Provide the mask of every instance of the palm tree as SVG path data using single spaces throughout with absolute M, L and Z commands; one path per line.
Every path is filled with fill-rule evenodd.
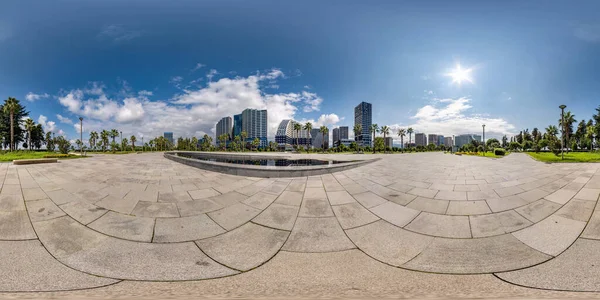
M 328 128 L 325 126 L 321 126 L 319 130 L 319 131 L 322 135 L 322 148 L 324 153 L 325 147 L 324 149 L 325 142 L 325 138 L 324 138 L 327 133 L 328 135 Z
M 308 131 L 307 132 L 307 139 L 308 137 L 308 136 L 310 133 L 313 127 L 311 122 L 307 122 L 304 126 L 304 130 Z
M 248 133 L 245 131 L 243 131 L 239 134 L 241 135 L 242 143 L 242 152 L 244 152 L 246 147 L 246 141 L 248 137 Z
M 109 137 L 111 136 L 111 132 L 110 132 L 106 130 L 102 130 L 101 134 L 100 134 L 102 142 L 102 152 L 105 152 L 107 145 L 108 147 L 109 141 Z
M 90 147 L 92 147 L 94 151 L 96 147 L 96 143 L 98 138 L 99 137 L 97 132 L 95 131 L 91 131 L 90 134 L 89 143 L 90 141 Z
M 3 109 L 4 109 L 4 113 L 8 113 L 10 118 L 10 151 L 14 151 L 14 115 L 15 111 L 19 108 L 19 105 L 16 98 L 9 97 L 8 98 L 5 102 Z
M 381 127 L 380 131 L 383 135 L 384 141 L 384 153 L 387 152 L 387 148 L 385 144 L 386 138 L 387 136 L 390 132 L 390 128 L 386 125 L 385 125 Z
M 378 124 L 372 124 L 370 130 L 372 135 L 373 145 L 373 153 L 375 153 L 375 140 L 376 134 L 379 130 L 379 128 Z
M 401 139 L 401 148 L 404 149 L 403 139 L 406 134 L 406 130 L 404 128 L 400 128 L 398 131 L 398 135 Z
M 31 145 L 32 139 L 32 132 L 35 128 L 35 123 L 32 119 L 28 118 L 25 122 L 25 129 L 27 130 L 28 134 L 28 140 L 27 144 L 28 144 L 30 150 L 32 150 L 32 143 Z
M 409 127 L 406 132 L 408 133 L 409 137 L 409 149 L 411 144 L 412 146 L 412 135 L 414 131 L 412 127 Z
M 133 134 L 130 138 L 130 139 L 132 146 L 132 151 L 136 152 L 135 151 L 135 143 L 137 140 L 135 136 Z
M 192 146 L 193 144 L 194 151 L 197 151 L 198 140 L 197 137 L 193 136 L 191 140 Z
M 45 141 L 47 150 L 49 151 L 53 151 L 54 149 L 54 141 L 52 139 L 52 133 L 49 131 L 48 131 L 45 136 Z
M 554 137 L 558 134 L 558 130 L 556 126 L 552 125 L 550 125 L 545 129 L 548 136 L 549 135 Z
M 354 132 L 357 149 L 357 153 L 359 152 L 360 148 L 360 146 L 358 142 L 358 137 L 361 135 L 362 131 L 362 125 L 360 124 L 355 124 L 353 130 Z
M 150 147 L 151 151 L 155 150 L 153 148 L 155 141 L 154 143 L 154 139 L 151 139 L 148 143 Z
M 300 147 L 299 146 L 299 131 L 302 130 L 302 125 L 300 123 L 294 122 L 293 127 L 293 129 L 296 133 L 296 148 Z
M 565 118 L 559 119 L 559 123 L 562 127 L 561 126 L 563 133 L 563 138 L 566 138 L 565 143 L 566 145 L 569 140 L 569 136 L 572 135 L 573 129 L 573 125 L 576 121 L 574 117 L 576 116 L 569 111 L 567 111 L 564 115 L 564 117 Z M 567 144 L 566 149 L 568 154 L 568 152 L 569 148 Z M 564 119 L 564 123 L 561 122 Z
M 115 138 L 119 136 L 119 131 L 116 129 L 112 129 L 110 132 L 110 137 L 112 137 L 113 141 L 114 144 L 115 142 Z

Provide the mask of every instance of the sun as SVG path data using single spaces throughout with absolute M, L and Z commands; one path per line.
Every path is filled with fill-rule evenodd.
M 471 78 L 472 68 L 464 69 L 459 65 L 461 64 L 457 64 L 456 68 L 449 73 L 445 75 L 448 76 L 452 78 L 452 83 L 458 83 L 459 85 L 463 83 L 462 82 L 466 81 L 470 83 L 474 82 L 473 81 L 472 76 Z

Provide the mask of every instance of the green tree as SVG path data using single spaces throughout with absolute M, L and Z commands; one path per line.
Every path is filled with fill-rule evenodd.
M 27 135 L 28 139 L 27 144 L 28 144 L 30 149 L 32 150 L 33 147 L 31 147 L 32 143 L 32 131 L 34 130 L 35 126 L 35 122 L 30 118 L 29 118 L 25 120 L 25 128 L 27 132 Z
M 44 142 L 44 132 L 43 128 L 41 124 L 37 124 L 33 129 L 32 131 L 31 138 L 31 143 L 30 148 L 35 148 L 38 150 L 41 148 Z
M 112 139 L 113 143 L 117 142 L 115 141 L 116 137 L 120 136 L 119 135 L 119 131 L 116 129 L 112 129 L 110 132 L 110 136 Z
M 45 139 L 46 147 L 48 152 L 54 152 L 55 148 L 55 142 L 52 138 L 52 133 L 47 131 Z
M 561 130 L 562 134 L 561 138 L 564 139 L 567 152 L 567 154 L 569 149 L 568 142 L 573 133 L 573 125 L 576 121 L 574 117 L 576 116 L 569 111 L 568 111 L 564 113 L 564 117 L 560 119 L 559 120 L 559 126 L 561 126 Z M 564 124 L 563 125 L 562 120 L 564 120 Z
M 197 137 L 193 136 L 191 140 L 192 146 L 195 152 L 196 151 L 198 150 L 198 142 L 199 142 Z
M 254 138 L 252 142 L 252 145 L 254 150 L 258 149 L 258 147 L 260 144 L 260 140 L 258 138 Z
M 126 148 L 128 144 L 128 142 L 127 138 L 123 138 L 121 142 L 121 151 L 125 151 Z
M 249 134 L 245 131 L 243 131 L 239 134 L 241 135 L 242 143 L 242 152 L 244 152 L 246 147 L 248 135 Z
M 406 134 L 406 130 L 404 128 L 400 128 L 398 131 L 398 136 L 400 137 L 401 141 L 401 148 L 404 149 L 404 146 L 403 139 Z
M 96 148 L 96 144 L 99 137 L 98 133 L 95 131 L 91 131 L 90 133 L 89 142 L 90 146 L 94 151 Z
M 381 127 L 380 131 L 383 135 L 384 143 L 384 152 L 388 149 L 385 149 L 385 140 L 387 136 L 390 132 L 390 128 L 386 125 L 385 125 Z
M 322 147 L 323 153 L 325 150 L 325 135 L 328 135 L 328 128 L 325 126 L 321 126 L 319 130 L 319 131 L 322 135 Z
M 372 137 L 373 145 L 375 141 L 376 134 L 379 130 L 379 128 L 378 124 L 372 124 L 370 130 Z M 373 153 L 375 153 L 375 147 L 373 147 Z
M 105 152 L 107 148 L 109 145 L 109 137 L 111 136 L 111 132 L 110 132 L 106 130 L 102 130 L 101 134 L 102 146 L 102 152 Z
M 357 153 L 360 152 L 359 136 L 361 136 L 362 132 L 362 125 L 360 124 L 355 124 L 353 128 L 354 134 L 355 136 L 356 146 L 355 146 Z
M 296 133 L 296 148 L 300 147 L 299 146 L 299 133 L 301 129 L 302 131 L 302 125 L 299 123 L 294 122 L 293 127 L 293 129 Z
M 132 135 L 130 138 L 130 139 L 132 146 L 132 151 L 136 152 L 135 151 L 135 143 L 137 140 L 135 136 L 136 135 Z
M 71 146 L 69 141 L 67 140 L 62 136 L 58 136 L 55 140 L 58 147 L 59 152 L 62 154 L 68 154 L 70 146 Z
M 413 128 L 411 127 L 410 126 L 407 130 L 407 132 L 409 135 L 409 147 L 410 149 L 410 145 L 412 144 L 412 135 L 414 132 Z
M 1 111 L 3 112 L 2 119 L 0 125 L 0 130 L 5 139 L 4 145 L 9 147 L 11 151 L 15 150 L 17 145 L 23 141 L 24 131 L 21 126 L 25 119 L 30 113 L 21 105 L 19 100 L 18 100 L 9 96 L 1 107 Z
M 508 146 L 508 142 L 507 144 L 508 139 L 506 135 L 504 135 L 502 139 L 502 147 L 505 148 Z

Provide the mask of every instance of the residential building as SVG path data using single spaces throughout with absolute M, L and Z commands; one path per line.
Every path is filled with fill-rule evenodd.
M 263 148 L 268 146 L 267 137 L 268 120 L 267 115 L 267 110 L 246 109 L 241 113 L 242 125 L 241 131 L 245 131 L 247 133 L 247 137 L 246 142 L 252 142 L 256 138 L 260 140 L 259 147 Z
M 444 145 L 447 146 L 453 146 L 453 142 L 452 137 L 445 137 L 444 140 Z
M 427 137 L 425 133 L 415 133 L 414 138 L 415 136 L 415 138 L 414 142 L 415 146 L 427 146 Z
M 372 123 L 372 104 L 366 102 L 362 102 L 357 106 L 355 107 L 354 114 L 355 120 L 354 125 L 360 124 L 362 127 L 362 133 L 356 136 L 355 135 L 355 140 L 362 146 L 367 146 L 372 147 L 372 137 L 370 132 Z
M 340 140 L 349 139 L 349 127 L 347 126 L 340 126 L 339 129 L 339 138 Z
M 221 119 L 216 125 L 216 135 L 215 139 L 216 143 L 219 147 L 223 145 L 220 145 L 219 137 L 224 134 L 226 134 L 228 138 L 227 137 L 226 143 L 232 140 L 233 126 L 232 118 L 228 116 Z
M 348 126 L 341 126 L 332 130 L 333 145 L 336 147 L 340 145 L 340 141 L 343 140 L 348 140 L 348 134 L 349 130 Z
M 393 138 L 391 137 L 386 137 L 384 141 L 385 146 L 386 148 L 390 147 L 388 148 L 393 148 Z
M 173 145 L 174 145 L 174 143 L 173 132 L 164 132 L 163 137 L 167 140 Z
M 481 135 L 475 134 L 461 134 L 463 135 L 459 135 L 455 136 L 455 146 L 460 148 L 461 147 L 466 144 L 471 143 L 471 141 L 476 140 L 480 142 L 481 142 Z
M 442 135 L 438 135 L 437 145 L 439 146 L 444 145 L 445 145 L 444 138 L 444 136 Z
M 239 136 L 241 135 L 242 127 L 242 114 L 238 114 L 233 116 L 233 138 L 235 138 L 235 136 Z
M 303 129 L 298 132 L 296 132 L 293 128 L 297 121 L 287 119 L 282 121 L 279 125 L 276 133 L 275 140 L 277 142 L 280 149 L 290 149 L 294 146 L 298 145 L 305 148 L 311 146 L 311 134 L 307 130 Z
M 312 140 L 311 138 L 313 148 L 322 148 L 324 143 L 325 149 L 329 148 L 329 133 L 323 137 L 323 135 L 320 131 L 320 129 L 316 128 L 318 129 L 312 129 L 310 133 Z M 323 143 L 323 138 L 325 138 L 324 142 Z
M 436 134 L 429 134 L 428 137 L 428 144 L 427 142 L 428 146 L 430 144 L 437 145 L 438 141 L 438 135 Z

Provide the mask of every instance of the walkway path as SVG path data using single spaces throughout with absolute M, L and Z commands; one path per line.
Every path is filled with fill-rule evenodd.
M 596 205 L 600 192 L 600 164 L 546 164 L 537 162 L 524 155 L 514 154 L 499 160 L 435 153 L 395 155 L 381 155 L 382 160 L 356 169 L 317 177 L 280 179 L 247 178 L 204 171 L 169 161 L 155 154 L 101 156 L 85 159 L 63 161 L 59 164 L 19 166 L 3 163 L 0 168 L 0 291 L 46 291 L 79 289 L 126 284 L 122 280 L 149 281 L 182 281 L 245 276 L 276 265 L 285 267 L 286 261 L 317 255 L 317 260 L 342 254 L 357 260 L 371 259 L 390 266 L 386 268 L 452 274 L 492 274 L 489 281 L 504 281 L 528 287 L 576 291 L 600 291 L 600 207 Z M 423 273 L 402 271 L 418 278 Z

